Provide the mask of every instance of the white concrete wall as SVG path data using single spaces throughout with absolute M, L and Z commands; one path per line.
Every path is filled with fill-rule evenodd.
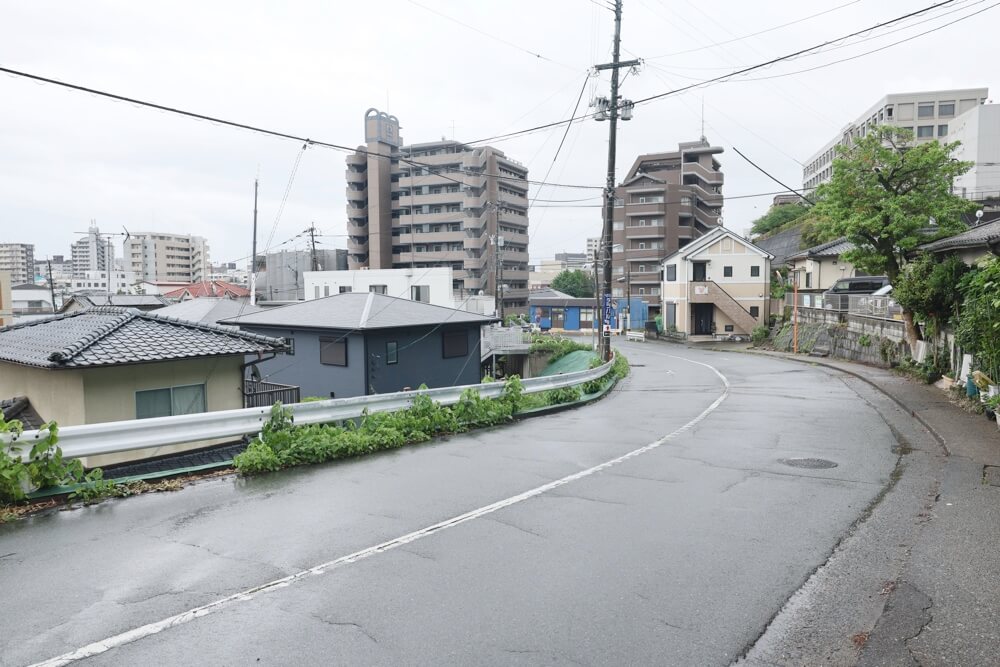
M 948 142 L 960 141 L 961 145 L 956 149 L 954 157 L 959 160 L 977 163 L 967 173 L 956 178 L 954 192 L 968 199 L 979 199 L 989 196 L 1000 196 L 1000 104 L 991 104 L 978 106 L 954 119 L 949 125 Z
M 304 272 L 305 288 L 305 300 L 311 300 L 339 294 L 341 287 L 349 287 L 352 292 L 369 292 L 372 285 L 386 285 L 386 296 L 409 299 L 411 292 L 410 288 L 415 285 L 430 286 L 430 304 L 452 308 L 456 307 L 454 300 L 452 284 L 452 269 L 448 267 L 429 268 L 379 269 L 366 269 L 339 271 Z

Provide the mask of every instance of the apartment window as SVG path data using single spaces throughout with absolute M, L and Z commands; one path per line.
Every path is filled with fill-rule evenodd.
M 893 119 L 893 107 L 890 105 L 885 108 L 885 113 L 886 117 L 889 121 Z
M 665 281 L 672 282 L 676 281 L 676 270 L 677 268 L 675 264 L 666 265 Z
M 645 273 L 646 271 L 646 267 L 644 264 L 640 264 L 638 267 L 638 272 L 641 273 Z
M 750 306 L 749 308 L 749 312 L 752 317 L 757 318 L 759 317 L 759 307 L 757 306 Z
M 646 249 L 646 243 L 644 242 L 639 242 L 638 245 L 638 249 Z
M 733 267 L 731 266 L 724 266 L 723 269 L 723 276 L 728 278 L 733 277 Z
M 951 117 L 955 115 L 955 101 L 948 101 L 946 102 L 940 102 L 938 106 L 938 117 Z
M 948 124 L 942 124 L 938 125 L 938 129 L 937 136 L 942 138 L 948 134 Z
M 750 276 L 753 277 L 759 277 L 760 275 L 760 266 L 758 265 L 754 265 L 750 267 Z
M 934 136 L 934 125 L 926 125 L 924 126 L 917 126 L 917 138 L 929 138 Z
M 898 105 L 898 111 L 897 120 L 904 121 L 913 120 L 913 103 L 902 103 Z
M 339 293 L 342 294 L 347 293 L 351 293 L 352 291 L 352 287 L 350 286 L 340 286 L 339 289 Z
M 368 291 L 376 294 L 380 294 L 384 295 L 387 294 L 387 285 L 381 284 L 374 285 L 370 285 Z
M 442 334 L 442 354 L 443 358 L 465 357 L 468 353 L 468 337 L 465 330 L 455 330 L 453 331 L 447 331 Z
M 141 391 L 135 391 L 136 419 L 199 413 L 206 412 L 205 384 L 196 384 Z
M 613 204 L 615 208 L 620 208 L 624 206 L 624 202 L 623 198 L 616 198 L 618 197 L 614 198 L 614 204 Z
M 640 287 L 639 289 L 638 287 L 638 294 L 641 296 L 645 296 L 646 292 L 644 287 Z
M 386 341 L 386 365 L 398 364 L 398 345 L 396 341 Z
M 347 340 L 344 338 L 325 338 L 321 337 L 319 340 L 320 346 L 320 363 L 326 365 L 330 365 L 346 367 L 348 365 L 347 350 Z
M 934 103 L 922 103 L 918 105 L 917 114 L 918 119 L 930 118 L 934 118 Z
M 430 302 L 430 291 L 428 285 L 415 285 L 411 287 L 411 300 L 419 302 L 428 303 Z

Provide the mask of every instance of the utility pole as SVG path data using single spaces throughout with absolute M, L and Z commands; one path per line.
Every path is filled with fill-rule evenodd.
M 256 277 L 257 229 L 258 197 L 259 179 L 255 177 L 254 190 L 253 227 L 251 266 L 249 281 L 250 297 L 250 305 L 255 307 L 256 301 Z
M 312 223 L 309 229 L 311 248 L 311 270 L 315 272 L 319 270 L 316 252 L 315 229 L 314 223 Z
M 632 67 L 639 64 L 638 60 L 620 62 L 621 21 L 622 17 L 622 0 L 615 0 L 614 8 L 615 20 L 615 31 L 613 45 L 613 61 L 609 64 L 596 65 L 595 69 L 599 71 L 608 69 L 612 71 L 611 96 L 607 104 L 609 124 L 609 143 L 602 241 L 601 245 L 604 252 L 604 258 L 601 300 L 599 305 L 604 326 L 610 324 L 610 320 L 604 320 L 604 303 L 610 301 L 612 292 L 612 263 L 613 223 L 615 179 L 617 122 L 619 115 L 619 70 L 624 67 Z M 602 332 L 601 345 L 601 356 L 606 361 L 611 359 L 611 342 L 609 333 Z M 604 119 L 599 111 L 597 120 Z M 632 107 L 628 107 L 628 118 Z M 602 104 L 601 112 L 605 111 Z
M 47 259 L 47 268 L 48 280 L 50 291 L 50 295 L 53 315 L 56 311 L 56 304 L 51 264 L 51 259 Z

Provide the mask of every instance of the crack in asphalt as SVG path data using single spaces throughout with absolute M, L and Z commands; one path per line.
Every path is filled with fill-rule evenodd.
M 414 550 L 403 547 L 399 547 L 398 550 L 402 552 L 407 553 L 414 556 L 425 560 L 429 560 L 433 562 L 437 561 L 436 557 L 418 552 Z
M 333 627 L 340 627 L 353 628 L 365 636 L 374 643 L 379 644 L 378 640 L 361 625 L 355 622 L 347 622 L 333 621 L 318 614 L 308 614 L 309 617 L 320 622 Z
M 494 515 L 483 517 L 486 519 L 509 527 L 520 531 L 539 538 L 545 539 L 545 536 L 532 530 L 522 527 L 501 519 Z
M 590 497 L 576 494 L 556 493 L 550 492 L 548 495 L 553 497 L 577 499 L 587 501 L 604 504 L 623 506 L 630 506 L 630 504 L 625 502 L 613 501 Z
M 615 476 L 641 480 L 648 481 L 670 484 L 682 483 L 682 480 L 676 479 L 666 479 L 639 475 L 621 472 L 607 472 L 606 474 L 610 476 Z

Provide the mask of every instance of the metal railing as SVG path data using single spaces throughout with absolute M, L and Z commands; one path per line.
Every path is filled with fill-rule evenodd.
M 298 403 L 300 399 L 300 388 L 296 386 L 263 381 L 248 380 L 245 384 L 244 395 L 244 407 L 269 407 L 279 401 L 285 404 Z
M 903 308 L 888 296 L 856 295 L 850 295 L 849 300 L 848 314 L 858 315 L 887 320 L 901 320 Z
M 800 292 L 797 294 L 798 300 L 798 307 L 803 308 L 811 308 L 842 312 L 846 312 L 849 307 L 849 295 L 842 294 L 807 293 Z M 787 306 L 795 306 L 795 294 L 790 291 L 785 294 L 785 302 Z
M 519 326 L 510 328 L 488 328 L 484 330 L 481 339 L 481 350 L 483 359 L 495 350 L 502 350 L 506 352 L 528 352 L 531 344 L 531 333 L 523 331 Z
M 237 438 L 258 433 L 270 415 L 270 407 L 247 408 L 185 415 L 60 427 L 58 444 L 66 458 L 78 458 L 225 438 Z M 293 413 L 294 423 L 299 425 L 338 422 L 359 417 L 366 413 L 398 411 L 409 408 L 414 398 L 423 395 L 443 405 L 454 405 L 466 389 L 476 389 L 482 397 L 499 398 L 506 386 L 501 382 L 452 387 L 410 391 L 292 404 L 287 406 Z M 574 386 L 604 377 L 611 371 L 612 361 L 595 368 L 571 373 L 522 380 L 524 393 L 535 393 Z M 13 443 L 21 446 L 21 457 L 26 460 L 33 442 L 47 437 L 47 430 L 25 430 L 15 441 L 9 433 L 0 433 L 0 446 L 7 448 Z

